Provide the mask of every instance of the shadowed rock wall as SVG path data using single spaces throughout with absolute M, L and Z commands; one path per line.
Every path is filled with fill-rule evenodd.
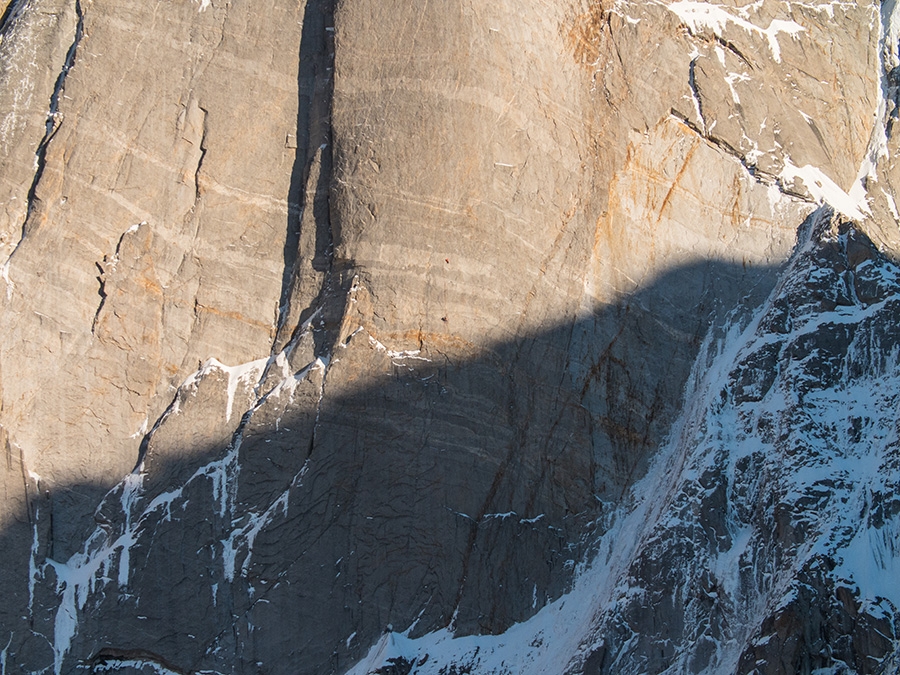
M 601 3 L 335 2 L 20 0 L 6 6 L 0 45 L 0 188 L 3 192 L 0 375 L 4 555 L 2 627 L 11 635 L 6 654 L 24 672 L 73 672 L 87 664 L 154 663 L 174 671 L 341 673 L 388 627 L 418 635 L 449 626 L 460 633 L 500 633 L 564 592 L 590 540 L 648 465 L 680 410 L 683 389 L 704 336 L 741 320 L 774 286 L 804 218 L 821 202 L 859 221 L 882 248 L 896 244 L 889 150 L 897 54 L 892 6 L 833 4 L 718 5 Z

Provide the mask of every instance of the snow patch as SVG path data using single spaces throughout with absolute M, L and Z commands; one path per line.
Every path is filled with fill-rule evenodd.
M 210 358 L 196 371 L 187 377 L 179 388 L 183 390 L 197 386 L 202 379 L 217 370 L 227 375 L 228 379 L 227 390 L 226 421 L 230 421 L 233 411 L 235 396 L 240 385 L 254 388 L 260 384 L 260 380 L 273 359 L 268 356 L 234 366 L 228 366 L 214 358 Z M 178 412 L 177 402 L 172 412 Z
M 504 520 L 508 518 L 515 517 L 517 514 L 511 511 L 510 512 L 498 513 L 491 513 L 485 514 L 482 518 L 482 520 L 497 519 Z
M 853 220 L 863 220 L 870 212 L 865 195 L 854 189 L 849 194 L 842 189 L 819 168 L 808 164 L 801 167 L 794 165 L 789 157 L 785 157 L 784 167 L 779 175 L 784 184 L 789 185 L 798 179 L 806 188 L 817 203 L 829 205 L 836 211 Z M 854 188 L 860 183 L 856 182 Z
M 238 386 L 242 384 L 253 386 L 257 385 L 269 362 L 269 358 L 263 358 L 235 366 L 230 367 L 210 358 L 210 364 L 228 374 L 226 421 L 230 421 L 234 403 L 234 399 Z
M 849 10 L 856 9 L 857 5 L 851 2 L 844 2 L 840 0 L 832 0 L 829 2 L 818 3 L 800 2 L 788 2 L 789 7 L 796 6 L 822 13 L 824 12 L 832 21 L 835 17 L 835 8 L 841 8 Z
M 734 104 L 740 104 L 740 99 L 734 85 L 740 82 L 746 82 L 750 80 L 750 76 L 745 73 L 738 73 L 730 72 L 724 79 L 729 88 Z
M 0 276 L 4 281 L 6 285 L 6 290 L 7 300 L 11 300 L 13 291 L 15 290 L 15 284 L 9 279 L 9 272 L 10 260 L 7 260 L 0 269 Z
M 149 418 L 145 417 L 141 425 L 137 431 L 128 438 L 134 439 L 142 437 L 147 433 L 148 429 L 149 422 Z
M 245 575 L 248 569 L 252 555 L 252 547 L 260 531 L 278 515 L 287 516 L 290 488 L 284 492 L 261 514 L 251 513 L 246 518 L 246 523 L 241 527 L 232 531 L 228 538 L 222 542 L 223 546 L 223 563 L 225 579 L 229 582 L 233 581 L 238 571 L 237 566 L 237 554 L 242 550 L 246 550 L 246 554 L 241 565 L 240 571 L 241 575 Z
M 776 62 L 781 62 L 781 49 L 777 38 L 779 34 L 784 33 L 794 38 L 807 29 L 793 21 L 773 19 L 767 28 L 763 29 L 747 20 L 732 14 L 722 6 L 693 0 L 683 0 L 667 5 L 668 9 L 674 13 L 695 33 L 704 28 L 710 29 L 719 37 L 723 37 L 723 33 L 728 24 L 731 23 L 752 34 L 756 34 L 766 38 L 773 57 Z
M 146 668 L 150 668 L 157 675 L 181 675 L 180 673 L 171 670 L 155 662 L 136 659 L 115 659 L 113 660 L 107 660 L 101 664 L 92 666 L 92 672 L 111 672 L 113 673 L 121 671 L 130 672 L 134 670 L 144 673 Z
M 12 641 L 12 633 L 10 633 L 10 637 L 5 647 L 0 652 L 0 675 L 7 675 L 7 663 L 8 651 Z
M 427 362 L 431 362 L 431 359 L 420 356 L 421 350 L 409 350 L 399 351 L 391 350 L 371 335 L 369 335 L 369 343 L 378 351 L 385 353 L 395 362 L 398 360 L 418 360 Z
M 889 209 L 894 220 L 900 223 L 900 212 L 898 212 L 897 206 L 893 197 L 891 194 L 882 188 L 882 192 L 886 199 Z
M 534 524 L 536 523 L 545 517 L 545 514 L 539 514 L 538 516 L 528 519 L 521 519 L 519 524 Z

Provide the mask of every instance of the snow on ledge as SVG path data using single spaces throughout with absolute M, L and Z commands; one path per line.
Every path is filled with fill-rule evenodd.
M 778 178 L 788 185 L 796 179 L 801 181 L 815 201 L 831 206 L 836 211 L 848 218 L 855 220 L 863 220 L 870 212 L 866 199 L 865 190 L 854 189 L 849 194 L 841 188 L 819 168 L 808 164 L 802 167 L 798 167 L 791 162 L 790 158 L 786 157 L 784 167 Z M 854 188 L 862 185 L 858 180 Z
M 748 32 L 757 34 L 766 38 L 775 61 L 781 63 L 781 58 L 780 46 L 777 39 L 778 33 L 785 33 L 793 38 L 807 29 L 793 21 L 779 20 L 772 20 L 766 30 L 742 18 L 735 16 L 727 11 L 722 6 L 694 0 L 682 0 L 668 5 L 668 9 L 674 13 L 694 32 L 704 27 L 712 30 L 717 36 L 722 37 L 722 33 L 727 24 L 732 23 Z

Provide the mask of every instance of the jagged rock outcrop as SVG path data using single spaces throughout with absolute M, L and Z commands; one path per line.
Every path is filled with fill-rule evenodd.
M 318 0 L 293 3 L 204 0 L 13 0 L 5 6 L 0 47 L 0 250 L 5 293 L 0 290 L 0 444 L 4 449 L 0 634 L 2 672 L 236 673 L 451 672 L 892 672 L 898 657 L 894 486 L 892 301 L 898 240 L 893 161 L 900 15 L 891 3 L 604 3 Z M 840 419 L 815 417 L 826 406 L 859 407 Z M 880 557 L 866 558 L 863 539 L 882 546 Z M 834 464 L 850 456 L 863 468 Z

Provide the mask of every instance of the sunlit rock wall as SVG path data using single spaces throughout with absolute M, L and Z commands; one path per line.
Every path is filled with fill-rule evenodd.
M 564 594 L 659 453 L 682 409 L 685 387 L 702 345 L 744 325 L 775 287 L 814 210 L 856 222 L 877 251 L 897 246 L 891 135 L 896 98 L 897 29 L 893 3 L 620 3 L 315 0 L 306 2 L 17 0 L 6 4 L 0 46 L 0 313 L 0 440 L 6 453 L 3 488 L 2 656 L 11 672 L 346 672 L 385 634 L 500 634 Z

